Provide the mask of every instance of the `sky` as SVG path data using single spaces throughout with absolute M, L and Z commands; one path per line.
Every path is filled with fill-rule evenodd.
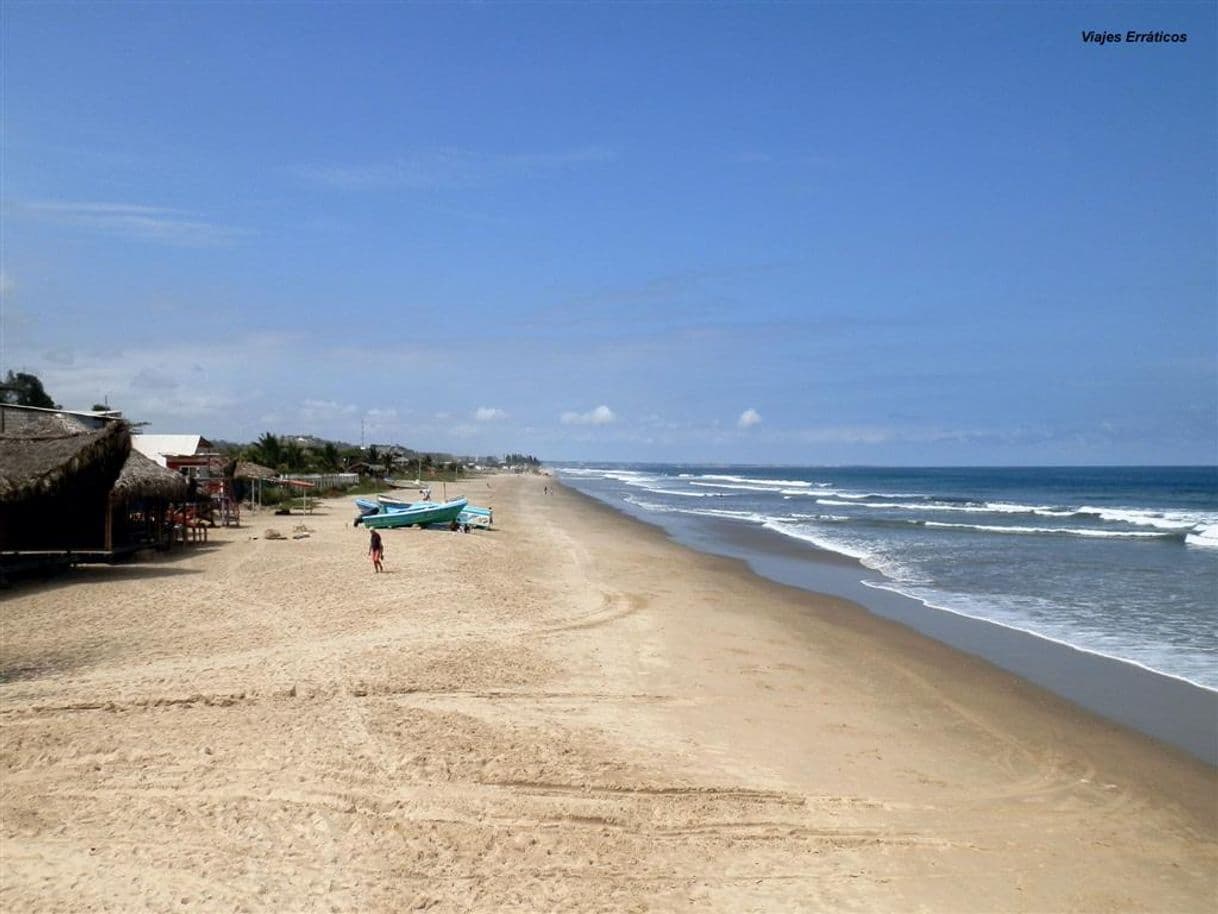
M 250 441 L 266 430 L 472 454 L 528 452 L 546 459 L 824 465 L 1213 464 L 1218 458 L 1218 25 L 1214 4 L 865 3 L 67 4 L 5 1 L 0 7 L 0 371 L 33 371 L 65 408 L 105 401 L 152 431 Z M 1084 43 L 1085 30 L 1187 33 L 1178 43 Z

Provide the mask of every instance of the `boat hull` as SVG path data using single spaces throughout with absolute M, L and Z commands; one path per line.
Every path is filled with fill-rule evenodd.
M 437 523 L 450 523 L 457 519 L 468 503 L 464 498 L 454 501 L 440 504 L 430 503 L 418 503 L 408 508 L 400 509 L 387 508 L 380 513 L 366 516 L 361 519 L 363 526 L 372 529 L 381 529 L 414 526 L 424 526 Z

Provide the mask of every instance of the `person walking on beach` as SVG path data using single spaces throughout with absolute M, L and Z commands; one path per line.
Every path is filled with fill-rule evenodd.
M 371 532 L 369 552 L 375 572 L 379 573 L 383 571 L 382 561 L 384 552 L 382 539 L 378 531 L 374 529 Z

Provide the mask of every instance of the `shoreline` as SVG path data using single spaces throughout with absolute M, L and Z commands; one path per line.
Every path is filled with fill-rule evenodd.
M 314 515 L 254 516 L 243 529 L 217 530 L 208 546 L 119 567 L 88 567 L 4 594 L 9 633 L 0 646 L 0 670 L 19 672 L 0 686 L 0 904 L 7 910 L 369 911 L 700 910 L 1021 911 L 1206 910 L 1218 885 L 1218 772 L 1182 752 L 1103 720 L 1013 675 L 854 605 L 757 576 L 743 560 L 705 554 L 564 485 L 545 498 L 540 477 L 491 477 L 496 529 L 463 534 L 439 530 L 388 530 L 384 575 L 372 574 L 349 500 L 325 501 Z M 266 540 L 263 527 L 302 528 L 303 539 Z
M 1180 749 L 1211 766 L 1218 766 L 1218 690 L 1132 661 L 1082 648 L 1038 633 L 936 605 L 902 593 L 885 576 L 854 557 L 787 536 L 763 526 L 708 517 L 693 520 L 680 515 L 663 515 L 672 525 L 630 512 L 561 481 L 569 490 L 631 520 L 656 528 L 676 543 L 701 552 L 741 560 L 758 576 L 812 593 L 843 598 L 857 605 L 861 610 L 898 623 L 950 647 L 989 662 L 1095 714 Z

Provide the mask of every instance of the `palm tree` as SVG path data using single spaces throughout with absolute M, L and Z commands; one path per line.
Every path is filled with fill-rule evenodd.
M 296 441 L 292 441 L 282 448 L 282 458 L 288 469 L 292 471 L 301 471 L 307 469 L 306 462 L 306 455 L 304 450 Z
M 322 468 L 329 472 L 334 472 L 338 470 L 340 465 L 340 455 L 337 446 L 332 442 L 326 442 L 321 452 L 319 459 Z
M 265 432 L 256 442 L 250 450 L 251 456 L 256 462 L 273 469 L 279 469 L 284 458 L 283 450 L 278 438 L 272 432 Z

